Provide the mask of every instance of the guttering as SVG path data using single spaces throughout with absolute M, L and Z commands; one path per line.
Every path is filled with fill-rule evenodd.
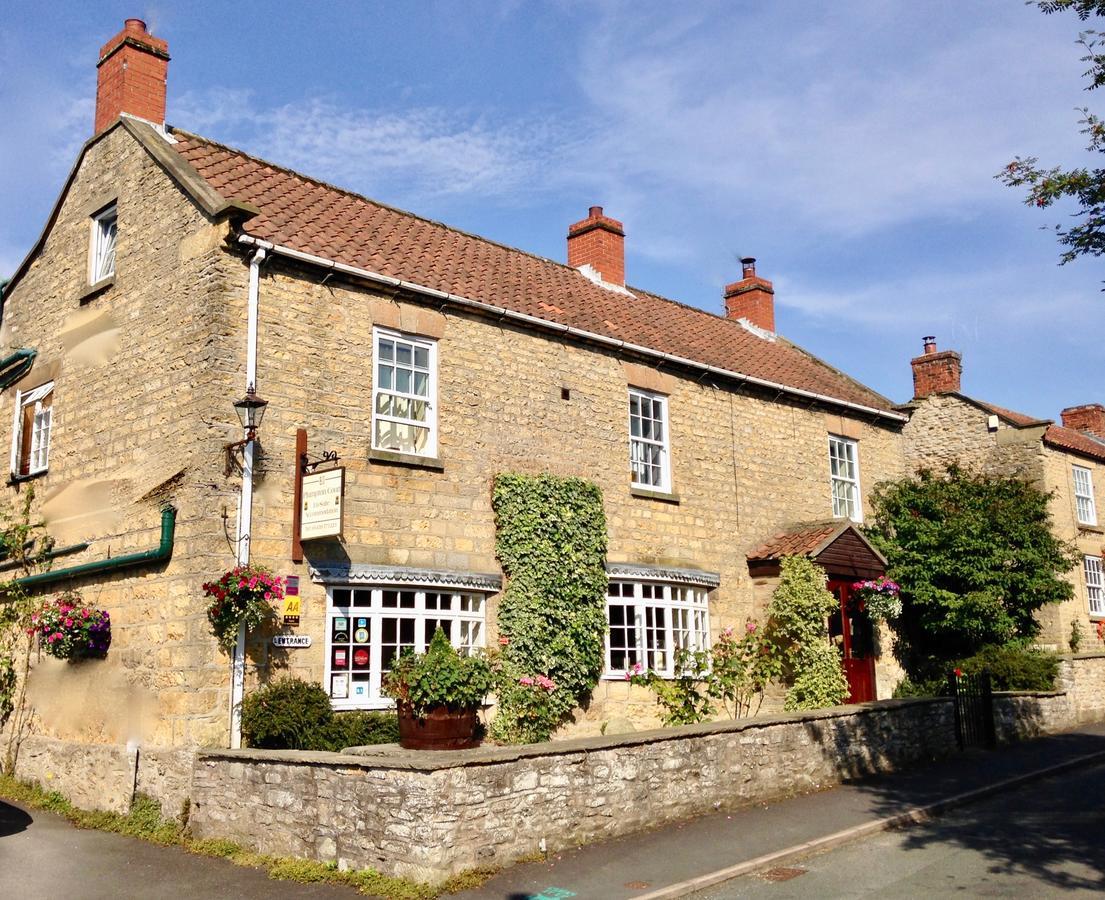
M 19 380 L 32 368 L 37 351 L 29 348 L 21 348 L 0 360 L 0 391 L 4 390 Z
M 120 570 L 169 561 L 172 555 L 175 537 L 176 509 L 171 506 L 166 506 L 162 510 L 160 543 L 156 548 L 76 565 L 68 568 L 49 571 L 16 579 L 14 583 L 24 588 L 39 587 L 68 579 L 104 573 L 113 573 Z
M 299 251 L 260 239 L 243 233 L 238 239 L 240 243 L 264 249 L 288 258 L 336 272 L 420 294 L 460 306 L 475 309 L 541 329 L 567 334 L 575 338 L 706 372 L 724 378 L 860 412 L 868 415 L 904 423 L 908 421 L 908 416 L 875 408 L 736 372 L 555 322 L 370 271 Z

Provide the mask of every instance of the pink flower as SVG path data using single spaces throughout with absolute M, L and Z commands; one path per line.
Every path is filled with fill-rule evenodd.
M 73 625 L 73 619 L 67 617 L 64 621 L 64 623 L 67 628 L 71 628 Z
M 509 637 L 505 636 L 500 636 L 498 639 L 498 643 L 502 646 L 507 646 L 510 642 Z
M 519 678 L 519 683 L 523 685 L 530 686 L 534 685 L 534 679 L 529 676 L 523 676 Z
M 538 675 L 535 680 L 537 685 L 550 692 L 556 688 L 555 682 L 554 682 L 546 676 L 542 675 Z
M 746 632 L 749 634 L 754 634 L 756 631 L 758 626 L 754 621 L 748 620 L 746 623 Z
M 267 590 L 264 594 L 264 599 L 267 600 L 271 600 L 272 598 L 272 593 L 268 591 Z
M 86 619 L 89 617 L 90 613 L 89 609 L 86 608 L 82 610 L 82 617 Z

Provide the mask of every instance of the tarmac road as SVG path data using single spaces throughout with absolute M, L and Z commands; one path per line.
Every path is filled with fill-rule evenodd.
M 896 832 L 889 832 L 757 875 L 746 876 L 692 896 L 703 900 L 819 898 L 842 897 L 914 898 L 919 897 L 1072 897 L 1101 895 L 1105 890 L 1105 765 L 1097 765 L 1043 780 Z

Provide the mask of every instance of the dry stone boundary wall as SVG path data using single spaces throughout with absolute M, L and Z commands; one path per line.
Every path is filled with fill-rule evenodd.
M 956 752 L 953 709 L 948 699 L 878 701 L 870 704 L 604 737 L 581 738 L 521 747 L 489 747 L 450 753 L 412 753 L 391 747 L 363 748 L 363 753 L 139 749 L 136 774 L 134 750 L 112 745 L 91 745 L 32 735 L 23 745 L 17 774 L 62 792 L 81 807 L 125 810 L 135 790 L 159 799 L 165 816 L 179 815 L 185 797 L 190 800 L 190 827 L 197 837 L 231 839 L 266 853 L 297 856 L 431 881 L 477 866 L 503 865 L 538 850 L 542 839 L 549 851 L 639 831 L 662 823 L 829 786 L 849 778 L 896 770 Z M 1066 657 L 1060 668 L 1060 692 L 995 695 L 998 740 L 1005 742 L 1071 729 L 1081 722 L 1105 718 L 1105 654 Z

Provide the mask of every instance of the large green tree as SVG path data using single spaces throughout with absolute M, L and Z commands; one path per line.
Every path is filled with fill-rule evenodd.
M 1080 559 L 1075 548 L 1055 537 L 1048 509 L 1049 495 L 1021 479 L 976 474 L 952 465 L 943 473 L 921 470 L 915 476 L 877 486 L 872 499 L 876 519 L 868 535 L 888 558 L 890 576 L 902 586 L 903 613 L 896 625 L 897 654 L 911 675 L 923 674 L 928 664 L 971 656 L 983 647 L 1035 636 L 1039 628 L 1034 614 L 1047 604 L 1071 598 L 1072 585 L 1062 577 Z
M 1066 197 L 1072 200 L 1077 210 L 1073 215 L 1073 225 L 1054 225 L 1058 241 L 1064 248 L 1060 262 L 1066 263 L 1082 255 L 1100 256 L 1105 252 L 1105 169 L 1086 166 L 1068 169 L 1058 166 L 1048 168 L 1040 166 L 1037 156 L 1017 157 L 995 176 L 1011 187 L 1028 187 L 1025 204 L 1045 209 Z M 1085 89 L 1093 90 L 1105 84 L 1105 55 L 1101 46 L 1102 33 L 1087 29 L 1080 34 L 1078 43 L 1086 50 L 1082 60 L 1090 65 L 1085 74 L 1089 81 Z M 1105 0 L 1038 0 L 1037 4 L 1045 14 L 1073 10 L 1083 22 L 1093 17 L 1105 17 Z M 1087 108 L 1082 108 L 1082 133 L 1088 137 L 1087 151 L 1093 154 L 1105 153 L 1105 122 Z

